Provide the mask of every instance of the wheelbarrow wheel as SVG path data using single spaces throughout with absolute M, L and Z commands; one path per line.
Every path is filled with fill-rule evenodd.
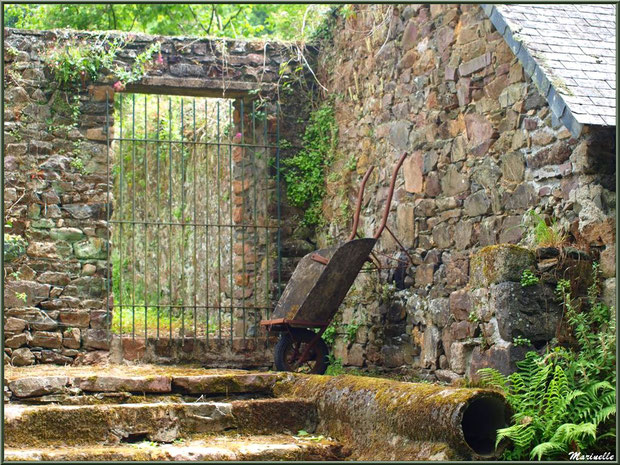
M 300 363 L 300 359 L 306 348 L 316 335 L 316 333 L 303 329 L 295 330 L 291 333 L 287 332 L 282 334 L 275 347 L 275 364 L 278 371 L 284 371 L 315 374 L 324 374 L 327 368 L 327 358 L 329 350 L 323 339 L 319 339 L 309 352 L 308 359 Z

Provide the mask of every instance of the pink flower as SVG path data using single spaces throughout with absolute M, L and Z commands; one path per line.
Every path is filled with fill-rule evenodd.
M 162 65 L 164 61 L 162 56 L 161 53 L 159 53 L 157 59 L 156 58 L 156 63 Z
M 123 91 L 125 87 L 123 83 L 119 81 L 116 81 L 113 85 L 113 89 L 117 92 Z

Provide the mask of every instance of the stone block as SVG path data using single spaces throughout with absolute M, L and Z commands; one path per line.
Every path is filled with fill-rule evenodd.
M 462 342 L 452 342 L 450 349 L 450 356 L 449 365 L 451 370 L 456 373 L 461 375 L 465 374 L 473 349 L 470 344 L 466 344 Z
M 461 289 L 451 293 L 449 299 L 449 304 L 450 312 L 456 320 L 467 320 L 471 311 L 471 302 L 470 298 L 469 291 L 465 289 Z
M 80 348 L 81 342 L 81 331 L 77 328 L 67 328 L 63 333 L 63 346 L 70 349 L 76 349 Z
M 489 305 L 495 314 L 500 335 L 505 341 L 511 342 L 516 337 L 525 337 L 533 343 L 547 342 L 555 337 L 561 317 L 562 311 L 555 298 L 553 287 L 543 284 L 533 286 L 523 287 L 517 282 L 504 282 L 490 286 L 490 298 Z
M 440 332 L 438 328 L 431 325 L 426 328 L 423 334 L 423 339 L 422 348 L 420 356 L 421 360 L 422 368 L 436 368 L 438 363 L 440 339 Z
M 444 196 L 453 196 L 466 191 L 469 187 L 469 180 L 467 175 L 463 172 L 459 172 L 457 168 L 453 165 L 450 165 L 446 173 L 441 180 L 441 185 Z
M 483 69 L 491 64 L 491 60 L 492 56 L 491 53 L 486 53 L 464 63 L 459 66 L 459 74 L 462 76 L 468 76 L 474 73 Z
M 405 189 L 411 193 L 419 193 L 423 192 L 423 183 L 424 179 L 423 174 L 423 156 L 421 151 L 415 151 L 404 160 L 403 167 L 403 174 L 405 181 Z
M 11 355 L 11 364 L 14 366 L 27 366 L 35 364 L 35 357 L 31 350 L 27 348 L 14 349 Z
M 470 285 L 475 288 L 482 287 L 487 287 L 492 284 L 509 281 L 516 282 L 520 282 L 522 271 L 535 266 L 535 255 L 531 250 L 511 244 L 500 244 L 495 246 L 489 246 L 485 247 L 473 255 L 470 262 Z
M 9 332 L 10 333 L 19 333 L 26 329 L 27 325 L 27 321 L 22 319 L 13 317 L 6 318 L 4 325 L 4 329 L 5 333 Z
M 62 335 L 60 332 L 34 331 L 31 342 L 31 346 L 35 347 L 54 348 L 60 348 L 62 345 Z
M 171 392 L 171 377 L 159 375 L 144 377 L 133 377 L 99 376 L 77 377 L 73 379 L 73 385 L 85 391 L 92 392 L 130 392 L 167 393 Z
M 486 215 L 489 211 L 491 207 L 491 202 L 483 188 L 467 197 L 464 202 L 464 211 L 467 216 L 472 217 Z
M 510 182 L 520 182 L 523 180 L 525 169 L 525 161 L 522 154 L 518 152 L 509 152 L 501 155 L 501 167 L 503 179 Z
M 31 397 L 35 397 L 62 392 L 69 385 L 69 378 L 65 376 L 39 376 L 33 377 L 21 378 L 8 382 L 8 386 L 14 396 L 21 398 Z
M 10 337 L 6 337 L 5 343 L 5 347 L 15 349 L 23 346 L 27 344 L 29 340 L 29 333 L 25 332 Z
M 471 359 L 469 366 L 469 378 L 474 382 L 480 379 L 478 371 L 483 368 L 494 368 L 506 376 L 516 371 L 516 362 L 523 360 L 529 348 L 521 346 L 515 346 L 511 343 L 501 346 L 496 344 L 487 350 L 483 350 L 479 347 L 475 347 L 472 352 Z
M 109 349 L 108 334 L 105 329 L 87 329 L 84 333 L 83 338 L 83 342 L 84 348 L 89 349 L 100 349 L 107 350 Z
M 86 310 L 80 310 L 69 309 L 65 310 L 61 310 L 59 316 L 59 320 L 62 324 L 64 326 L 87 328 L 89 327 L 90 319 L 90 312 Z
M 24 281 L 19 280 L 15 281 L 10 281 L 6 282 L 4 292 L 4 307 L 6 308 L 32 306 L 36 305 L 49 297 L 51 286 L 32 281 Z

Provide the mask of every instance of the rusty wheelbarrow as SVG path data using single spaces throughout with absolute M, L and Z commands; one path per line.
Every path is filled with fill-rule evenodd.
M 271 319 L 259 322 L 270 332 L 278 332 L 282 333 L 275 347 L 274 354 L 276 368 L 280 371 L 296 371 L 317 374 L 323 374 L 327 368 L 327 358 L 329 350 L 322 337 L 364 264 L 368 260 L 374 246 L 385 228 L 390 209 L 397 174 L 407 155 L 405 152 L 394 167 L 386 205 L 381 223 L 373 238 L 355 239 L 363 197 L 364 187 L 374 167 L 369 168 L 362 181 L 358 196 L 352 231 L 347 241 L 338 246 L 320 249 L 303 257 L 293 273 L 273 312 Z

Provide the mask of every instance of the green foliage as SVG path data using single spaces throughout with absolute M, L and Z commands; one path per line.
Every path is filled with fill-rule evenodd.
M 332 346 L 335 340 L 335 338 L 337 334 L 337 325 L 333 319 L 330 324 L 323 333 L 322 338 L 328 346 Z
M 21 293 L 17 293 L 16 291 L 15 295 L 18 299 L 22 300 L 24 304 L 27 302 L 27 294 L 23 292 Z
M 549 226 L 544 219 L 533 210 L 529 210 L 525 215 L 524 220 L 528 218 L 533 223 L 529 230 L 529 234 L 534 244 L 541 247 L 561 247 L 566 240 L 566 235 L 561 225 L 557 223 L 555 219 L 551 218 Z
M 471 311 L 468 316 L 468 321 L 474 323 L 476 323 L 480 322 L 480 318 L 479 317 L 475 311 Z
M 594 281 L 588 291 L 587 304 L 580 310 L 571 295 L 570 283 L 565 280 L 559 282 L 556 290 L 577 343 L 573 350 L 563 347 L 556 347 L 543 355 L 530 351 L 524 360 L 517 363 L 518 371 L 507 377 L 492 369 L 484 369 L 479 371 L 484 384 L 503 390 L 514 412 L 513 425 L 498 431 L 497 442 L 507 438 L 512 443 L 503 456 L 507 460 L 550 459 L 565 458 L 570 451 L 590 452 L 605 451 L 615 443 L 616 385 L 616 339 L 615 312 L 599 300 L 598 264 L 594 264 Z
M 535 285 L 539 283 L 540 279 L 534 274 L 532 270 L 528 269 L 525 269 L 522 273 L 521 279 L 520 282 L 522 287 L 527 287 Z
M 516 346 L 529 346 L 531 345 L 531 341 L 527 338 L 521 336 L 517 336 L 513 338 L 513 344 Z
M 4 233 L 4 237 L 3 254 L 5 262 L 10 262 L 25 254 L 28 243 L 26 241 L 22 236 L 6 233 Z
M 160 42 L 154 42 L 143 52 L 137 55 L 130 69 L 126 69 L 118 65 L 114 65 L 114 60 L 120 51 L 124 49 L 128 42 L 125 38 L 118 38 L 110 41 L 107 34 L 99 36 L 93 40 L 72 40 L 59 47 L 53 48 L 44 58 L 45 63 L 50 67 L 56 79 L 62 86 L 67 88 L 97 80 L 102 70 L 111 70 L 118 82 L 115 86 L 119 91 L 128 84 L 139 80 L 152 68 L 157 64 L 152 57 L 161 50 Z
M 350 343 L 354 342 L 356 340 L 357 332 L 359 328 L 361 325 L 358 323 L 352 323 L 348 325 L 347 325 L 345 330 L 345 334 L 346 340 Z
M 337 358 L 332 354 L 328 354 L 328 366 L 325 375 L 336 376 L 344 373 L 344 369 L 342 363 L 342 358 Z
M 322 24 L 325 14 L 330 8 L 326 5 L 283 4 L 171 4 L 128 3 L 124 4 L 5 4 L 5 26 L 29 29 L 46 29 L 69 28 L 81 30 L 117 30 L 148 33 L 158 35 L 210 36 L 239 38 L 244 37 L 271 37 L 290 40 L 308 37 Z
M 109 42 L 106 36 L 102 36 L 92 41 L 83 40 L 79 41 L 73 40 L 60 47 L 54 48 L 43 57 L 45 63 L 49 66 L 58 82 L 63 86 L 68 87 L 83 84 L 88 80 L 96 80 L 102 67 L 111 68 L 113 61 L 122 45 L 122 41 L 116 40 Z
M 73 158 L 70 163 L 70 166 L 77 171 L 84 174 L 86 172 L 83 160 L 80 158 Z
M 315 226 L 319 224 L 321 216 L 321 204 L 326 192 L 325 185 L 325 173 L 333 159 L 338 140 L 338 129 L 335 120 L 332 104 L 326 103 L 312 113 L 303 138 L 303 148 L 294 156 L 282 161 L 282 173 L 287 186 L 287 196 L 292 205 L 305 209 L 303 223 L 307 226 Z

